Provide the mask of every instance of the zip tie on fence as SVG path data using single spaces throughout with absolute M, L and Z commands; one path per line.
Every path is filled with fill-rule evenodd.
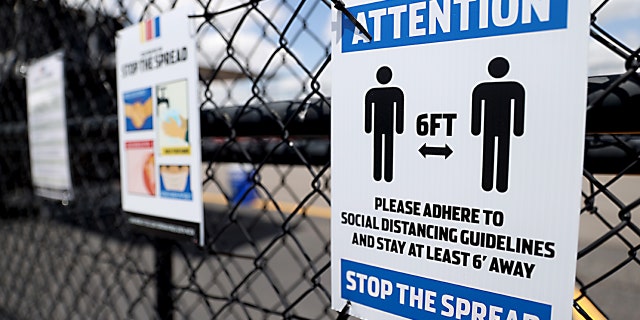
M 300 121 L 304 121 L 306 118 L 307 113 L 309 109 L 310 105 L 309 103 L 306 103 L 302 105 L 302 110 L 299 111 L 297 116 Z
M 346 320 L 350 317 L 348 313 L 350 309 L 351 305 L 351 302 L 349 301 L 348 300 L 346 304 L 340 312 L 336 320 Z
M 337 10 L 343 13 L 358 29 L 370 42 L 372 39 L 372 37 L 366 29 L 351 13 L 346 7 L 344 2 L 341 0 L 331 0 Z
M 628 70 L 633 69 L 634 71 L 640 68 L 640 46 L 638 49 L 634 50 L 632 54 L 626 59 L 625 64 L 625 68 Z

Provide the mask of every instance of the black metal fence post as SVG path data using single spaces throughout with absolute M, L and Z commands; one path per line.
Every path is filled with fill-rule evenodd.
M 163 320 L 172 320 L 173 316 L 174 304 L 172 290 L 173 290 L 172 279 L 172 241 L 165 239 L 154 239 L 155 261 L 156 298 L 156 310 L 158 315 L 158 319 Z

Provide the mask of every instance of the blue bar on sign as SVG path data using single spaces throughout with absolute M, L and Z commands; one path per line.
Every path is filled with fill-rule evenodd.
M 342 52 L 349 52 L 460 40 L 562 29 L 567 27 L 568 0 L 403 0 L 388 0 L 347 8 L 374 38 L 370 41 L 358 31 L 345 15 L 342 15 Z
M 491 292 L 421 277 L 342 259 L 341 264 L 341 298 L 400 316 L 412 319 L 513 319 L 550 320 L 552 307 L 549 305 Z
M 154 22 L 155 28 L 155 37 L 153 38 L 157 38 L 160 37 L 160 17 L 156 17 Z

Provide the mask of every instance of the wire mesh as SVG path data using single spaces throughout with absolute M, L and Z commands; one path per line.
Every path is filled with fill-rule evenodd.
M 172 319 L 335 319 L 338 315 L 330 309 L 330 249 L 329 220 L 331 174 L 329 156 L 331 2 L 319 0 L 52 0 L 6 0 L 0 3 L 0 193 L 0 318 L 13 319 Z M 197 35 L 203 141 L 204 200 L 207 242 L 203 249 L 182 242 L 168 242 L 132 233 L 120 208 L 119 166 L 117 132 L 114 34 L 118 30 L 181 5 L 193 5 Z M 640 8 L 635 2 L 623 0 L 592 1 L 589 94 L 580 243 L 576 281 L 575 318 L 635 319 L 634 304 L 640 291 L 640 231 L 634 214 L 640 202 L 638 187 L 640 144 L 636 107 L 640 94 L 639 64 L 640 38 L 637 26 Z M 35 196 L 31 183 L 27 130 L 25 74 L 30 61 L 60 49 L 64 50 L 68 130 L 73 183 L 77 199 L 65 205 Z

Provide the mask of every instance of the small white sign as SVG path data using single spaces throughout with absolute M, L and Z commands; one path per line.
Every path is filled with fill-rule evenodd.
M 118 85 L 118 108 L 122 205 L 124 210 L 130 214 L 129 221 L 133 226 L 158 234 L 185 239 L 190 239 L 204 245 L 201 163 L 200 113 L 197 96 L 198 78 L 195 36 L 195 30 L 188 16 L 192 10 L 182 7 L 170 12 L 119 31 L 116 40 L 117 79 Z
M 27 103 L 28 131 L 32 182 L 36 195 L 65 202 L 73 199 L 73 189 L 70 170 L 65 97 L 64 64 L 64 56 L 62 52 L 57 52 L 33 62 L 28 68 L 26 80 L 27 88 Z
M 378 2 L 346 0 L 347 8 L 372 36 L 370 41 L 343 14 L 338 14 L 333 42 L 332 123 L 332 308 L 340 310 L 350 301 L 350 315 L 368 319 L 571 319 L 577 249 L 587 80 L 588 2 L 568 0 L 512 0 L 448 1 L 391 0 Z

